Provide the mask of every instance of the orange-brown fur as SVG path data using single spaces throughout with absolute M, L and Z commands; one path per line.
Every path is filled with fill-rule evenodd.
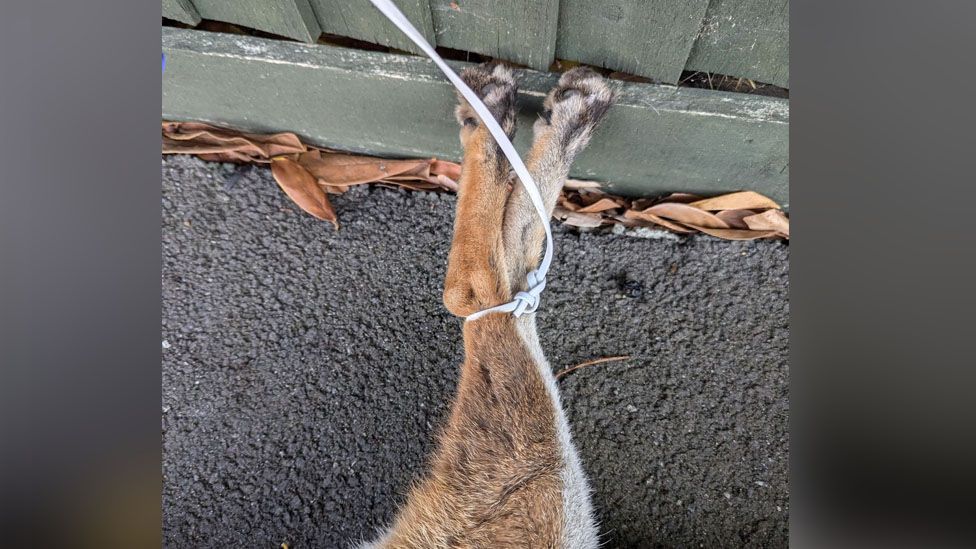
M 514 318 L 509 315 L 495 314 L 464 326 L 465 358 L 452 411 L 433 460 L 431 473 L 412 491 L 387 543 L 392 547 L 556 547 L 561 535 L 560 456 L 555 437 L 554 412 L 533 360 L 516 332 Z
M 563 472 L 567 465 L 557 430 L 557 417 L 562 417 L 532 347 L 539 348 L 533 327 L 529 330 L 510 314 L 494 313 L 464 324 L 463 333 L 465 355 L 456 396 L 427 475 L 414 486 L 390 531 L 376 544 L 385 547 L 455 547 L 462 548 L 513 547 L 564 547 Z M 542 227 L 523 192 L 511 186 L 510 168 L 493 139 L 464 101 L 457 110 L 464 152 L 454 235 L 445 282 L 444 303 L 452 313 L 461 317 L 509 301 L 524 285 L 525 274 L 538 265 L 543 237 Z M 589 140 L 589 133 L 609 106 L 610 90 L 598 81 L 599 92 L 606 94 L 586 104 L 556 104 L 566 90 L 599 77 L 581 70 L 565 76 L 546 102 L 547 109 L 560 108 L 576 109 L 538 126 L 528 165 L 550 212 L 575 154 Z M 466 71 L 462 76 L 483 99 L 509 137 L 515 130 L 515 87 L 509 71 L 488 65 Z M 588 114 L 593 119 L 579 124 Z
M 504 267 L 504 252 L 502 231 L 507 193 L 507 171 L 503 174 L 496 168 L 497 158 L 487 151 L 494 145 L 489 133 L 480 126 L 465 140 L 466 144 L 459 187 L 454 237 L 451 248 L 445 283 L 444 302 L 450 313 L 463 317 L 493 305 L 502 303 L 510 299 L 508 272 Z

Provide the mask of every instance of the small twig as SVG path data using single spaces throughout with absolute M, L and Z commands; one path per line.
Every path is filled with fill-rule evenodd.
M 617 356 L 605 357 L 584 362 L 562 370 L 554 375 L 557 380 L 574 371 L 582 368 L 598 364 L 615 361 L 630 359 L 632 355 L 619 355 Z
M 680 86 L 692 78 L 698 75 L 699 73 L 700 72 L 696 71 L 691 74 L 680 81 L 679 82 L 676 86 Z

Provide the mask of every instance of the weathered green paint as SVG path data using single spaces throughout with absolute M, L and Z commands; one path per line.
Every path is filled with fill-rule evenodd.
M 559 0 L 495 0 L 488 2 L 481 0 L 429 0 L 436 37 L 437 45 L 499 58 L 540 70 L 547 70 L 554 58 L 559 8 Z
M 308 0 L 192 0 L 202 18 L 230 23 L 310 43 L 315 42 L 322 33 Z
M 708 5 L 708 0 L 561 0 L 556 54 L 558 58 L 604 67 L 619 71 L 643 76 L 667 83 L 677 83 L 700 27 Z
M 342 0 L 311 0 L 311 5 L 320 26 L 325 33 L 349 37 L 402 50 L 421 53 L 420 49 L 367 0 L 356 1 Z M 395 0 L 395 4 L 432 45 L 435 41 L 434 32 L 431 14 L 427 0 Z
M 711 0 L 700 35 L 696 41 L 687 64 L 688 69 L 751 79 L 789 88 L 789 0 Z
M 162 0 L 162 17 L 181 22 L 195 27 L 201 20 L 200 16 L 193 5 L 189 0 Z
M 163 79 L 162 112 L 164 119 L 205 121 L 257 132 L 292 131 L 317 145 L 378 155 L 459 159 L 458 129 L 452 113 L 456 100 L 455 92 L 431 62 L 423 58 L 178 29 L 163 28 L 162 44 L 167 56 L 167 71 Z M 630 195 L 646 195 L 674 191 L 713 193 L 744 189 L 756 190 L 783 203 L 788 202 L 788 100 L 660 85 L 615 82 L 619 98 L 587 150 L 578 157 L 572 176 L 606 182 L 609 191 Z M 520 128 L 515 146 L 525 152 L 545 93 L 555 84 L 558 75 L 522 70 L 517 73 L 520 84 Z M 460 70 L 464 63 L 450 63 Z

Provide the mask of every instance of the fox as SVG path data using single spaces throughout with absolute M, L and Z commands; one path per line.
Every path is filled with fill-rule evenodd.
M 464 359 L 456 392 L 426 472 L 414 483 L 391 525 L 376 540 L 360 545 L 364 548 L 593 548 L 599 545 L 598 529 L 590 498 L 590 489 L 561 404 L 557 383 L 539 342 L 534 311 L 517 317 L 509 313 L 492 312 L 463 322 Z M 453 232 L 442 300 L 450 314 L 464 318 L 511 300 L 515 294 L 526 289 L 526 275 L 539 266 L 545 230 L 523 186 L 514 183 L 510 164 L 470 104 L 461 95 L 455 110 L 463 153 Z M 614 101 L 614 92 L 606 80 L 593 69 L 578 67 L 565 72 L 544 99 L 542 113 L 533 126 L 533 141 L 526 163 L 550 216 L 576 155 L 585 148 Z M 467 68 L 460 76 L 480 98 L 510 139 L 515 134 L 517 83 L 512 70 L 502 63 L 491 62 Z

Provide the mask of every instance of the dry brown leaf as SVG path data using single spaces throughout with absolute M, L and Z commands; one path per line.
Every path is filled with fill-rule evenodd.
M 443 188 L 448 191 L 457 193 L 459 187 L 458 186 L 457 181 L 445 175 L 441 174 L 437 174 L 433 179 L 435 181 Z
M 205 160 L 244 163 L 271 163 L 275 179 L 286 193 L 304 210 L 316 217 L 338 225 L 335 214 L 326 194 L 342 194 L 352 185 L 371 183 L 419 191 L 457 191 L 461 170 L 460 164 L 434 159 L 384 159 L 305 146 L 292 132 L 268 135 L 250 134 L 193 122 L 162 122 L 163 153 L 194 154 Z M 673 193 L 661 198 L 628 198 L 609 195 L 599 190 L 602 184 L 593 181 L 567 180 L 553 215 L 571 226 L 597 227 L 609 222 L 631 227 L 659 226 L 678 233 L 690 233 L 696 230 L 721 238 L 741 240 L 776 236 L 789 239 L 789 220 L 770 199 L 751 191 L 738 192 L 705 199 L 691 193 Z
M 728 224 L 714 214 L 699 209 L 687 204 L 679 203 L 660 203 L 644 210 L 644 213 L 648 213 L 682 223 L 686 225 L 704 226 L 711 228 L 729 228 Z
M 783 235 L 784 237 L 789 238 L 789 220 L 783 212 L 779 210 L 767 210 L 769 211 L 746 217 L 743 220 L 749 229 L 762 231 L 769 230 L 775 231 Z
M 691 203 L 701 200 L 702 197 L 698 195 L 689 193 L 676 192 L 657 199 L 657 202 L 666 202 Z
M 226 152 L 208 153 L 204 153 L 198 154 L 198 157 L 205 161 L 216 162 L 241 163 L 250 163 L 255 162 L 254 158 L 244 153 L 236 151 L 224 151 Z
M 616 200 L 604 197 L 576 211 L 579 213 L 598 213 L 614 209 L 621 208 L 623 205 Z
M 312 174 L 296 161 L 283 157 L 272 159 L 271 167 L 273 176 L 285 193 L 301 208 L 318 219 L 331 222 L 338 229 L 338 222 L 335 212 L 324 191 Z
M 349 186 L 341 186 L 325 185 L 320 182 L 318 182 L 325 192 L 329 194 L 343 194 L 349 190 Z
M 700 209 L 710 211 L 742 209 L 754 209 L 759 210 L 771 208 L 779 210 L 780 206 L 770 199 L 758 193 L 751 191 L 742 191 L 705 199 L 690 203 L 690 205 Z
M 460 179 L 461 169 L 460 165 L 456 163 L 434 159 L 430 162 L 430 173 L 433 175 L 442 175 L 447 177 L 456 182 L 456 181 Z
M 776 231 L 758 231 L 738 229 L 725 229 L 688 225 L 706 234 L 720 238 L 730 240 L 751 240 L 771 237 L 777 235 Z
M 581 190 L 561 193 L 558 199 L 558 204 L 568 210 L 576 212 L 594 214 L 622 208 L 626 207 L 626 199 L 619 197 L 613 197 L 599 191 Z
M 376 182 L 390 188 L 399 189 L 403 189 L 403 188 L 416 191 L 431 191 L 440 190 L 440 186 L 434 183 L 418 180 L 392 180 L 384 179 Z
M 634 210 L 645 210 L 652 205 L 659 201 L 652 198 L 639 198 L 632 201 L 630 205 L 629 209 Z
M 553 209 L 553 216 L 565 223 L 572 226 L 583 227 L 600 227 L 603 223 L 603 219 L 599 214 L 593 213 L 589 214 L 576 212 L 557 206 Z
M 741 229 L 749 229 L 749 228 L 742 218 L 758 213 L 756 211 L 744 209 L 745 210 L 723 210 L 714 214 L 728 224 L 730 228 Z
M 571 195 L 574 201 L 584 207 L 597 202 L 608 195 L 596 190 L 582 190 Z
M 392 160 L 336 153 L 306 153 L 299 155 L 298 162 L 314 176 L 327 185 L 347 186 L 367 183 L 404 176 L 408 179 L 426 179 L 429 175 L 430 160 Z
M 652 223 L 645 222 L 635 218 L 629 218 L 624 215 L 616 215 L 609 218 L 617 224 L 630 228 L 635 227 L 642 227 L 651 226 L 654 224 Z
M 597 189 L 601 188 L 601 184 L 599 182 L 582 180 L 571 179 L 567 179 L 564 184 L 564 189 L 570 190 L 593 189 Z
M 579 199 L 578 195 L 574 194 L 569 194 L 564 192 L 560 194 L 557 200 L 557 204 L 567 210 L 575 212 L 582 207 L 572 199 L 578 200 Z
M 675 232 L 683 234 L 694 232 L 678 223 L 675 223 L 651 213 L 648 213 L 646 210 L 640 211 L 629 210 L 624 213 L 624 217 L 628 219 L 645 221 L 662 226 Z
M 272 157 L 287 154 L 299 153 L 308 150 L 294 133 L 282 133 L 267 135 L 244 133 L 193 122 L 162 122 L 162 153 L 167 154 L 179 153 L 186 154 L 203 154 L 236 153 L 249 157 L 254 161 L 268 160 Z
M 384 177 L 379 180 L 391 182 L 403 181 L 407 182 L 420 181 L 428 181 L 432 178 L 428 175 L 428 176 L 417 175 L 412 173 L 405 174 L 397 175 L 392 175 L 388 177 Z M 366 181 L 362 183 L 368 183 L 371 181 Z

